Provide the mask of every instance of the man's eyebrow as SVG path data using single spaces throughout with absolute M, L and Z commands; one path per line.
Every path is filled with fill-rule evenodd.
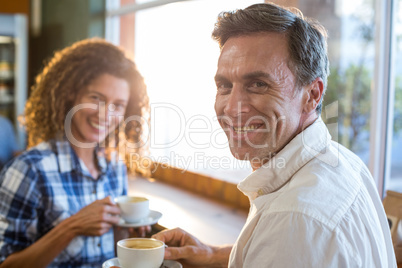
M 215 81 L 225 81 L 225 82 L 229 81 L 227 78 L 222 75 L 218 74 L 216 74 L 214 78 Z
M 254 71 L 256 72 L 251 72 L 243 75 L 241 79 L 248 80 L 256 78 L 264 78 L 269 80 L 272 81 L 274 80 L 271 75 L 265 72 L 261 71 Z M 218 74 L 216 74 L 214 79 L 216 80 L 214 81 L 229 81 L 225 76 Z
M 248 73 L 242 76 L 243 79 L 248 80 L 255 78 L 263 78 L 267 79 L 271 81 L 273 81 L 273 79 L 271 75 L 265 72 L 261 71 L 256 71 L 254 72 Z

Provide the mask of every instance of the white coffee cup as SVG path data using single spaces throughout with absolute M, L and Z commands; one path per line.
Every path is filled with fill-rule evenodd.
M 164 258 L 165 246 L 164 242 L 151 238 L 128 238 L 117 242 L 117 256 L 120 264 L 122 268 L 159 268 L 163 262 Z
M 125 222 L 130 223 L 138 222 L 145 218 L 149 215 L 149 201 L 147 198 L 138 196 L 120 196 L 116 198 L 115 197 L 115 202 L 119 207 L 121 211 L 121 216 L 124 220 Z

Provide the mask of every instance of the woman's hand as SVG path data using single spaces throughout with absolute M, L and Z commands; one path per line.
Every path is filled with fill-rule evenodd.
M 120 209 L 111 201 L 110 196 L 103 199 L 98 200 L 83 208 L 76 214 L 62 221 L 37 241 L 30 246 L 22 250 L 9 255 L 5 261 L 0 264 L 1 267 L 32 267 L 32 263 L 37 267 L 47 267 L 68 245 L 77 235 L 94 236 L 99 236 L 105 233 L 115 224 L 119 222 Z
M 77 213 L 69 218 L 72 225 L 72 228 L 76 235 L 95 236 L 100 236 L 108 232 L 110 228 L 114 225 L 119 223 L 120 217 L 120 210 L 118 206 L 114 204 L 109 196 L 107 197 L 96 201 L 83 208 Z

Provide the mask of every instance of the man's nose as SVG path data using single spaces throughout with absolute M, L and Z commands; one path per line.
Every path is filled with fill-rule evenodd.
M 226 104 L 224 109 L 224 113 L 232 117 L 235 117 L 243 113 L 246 113 L 250 111 L 250 107 L 248 97 L 246 92 L 239 87 L 235 86 L 237 87 L 233 87 Z

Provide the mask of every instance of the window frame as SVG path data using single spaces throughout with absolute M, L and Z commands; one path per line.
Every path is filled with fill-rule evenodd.
M 372 91 L 371 108 L 370 133 L 370 157 L 368 167 L 374 178 L 379 193 L 382 198 L 385 197 L 385 183 L 390 178 L 391 164 L 391 151 L 393 130 L 393 114 L 395 91 L 393 79 L 394 67 L 393 57 L 395 44 L 394 35 L 392 30 L 395 20 L 394 12 L 395 2 L 391 0 L 386 0 L 382 1 L 376 0 L 376 12 L 375 19 L 376 31 L 375 46 L 376 52 L 374 76 L 374 87 Z

